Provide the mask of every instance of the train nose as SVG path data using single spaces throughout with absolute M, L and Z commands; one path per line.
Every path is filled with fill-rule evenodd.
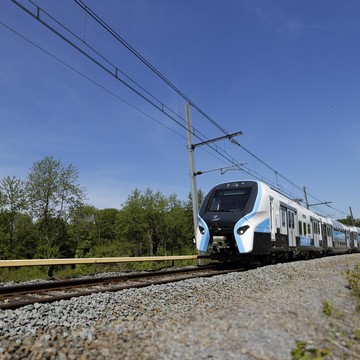
M 218 222 L 211 222 L 210 227 L 210 229 L 214 229 L 219 228 L 219 226 Z

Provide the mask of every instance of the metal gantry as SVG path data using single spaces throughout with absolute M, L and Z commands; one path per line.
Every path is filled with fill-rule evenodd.
M 193 132 L 190 109 L 190 103 L 186 103 L 185 106 L 186 123 L 187 133 L 187 144 L 189 160 L 190 172 L 191 192 L 192 206 L 193 212 L 194 234 L 196 240 L 196 236 L 198 221 L 198 194 L 197 187 L 196 176 L 208 171 L 200 172 L 196 172 L 195 167 L 194 150 L 198 147 L 219 141 L 227 139 L 233 142 L 234 144 L 238 144 L 233 138 L 233 137 L 244 134 L 240 131 L 235 133 L 230 133 L 223 136 L 208 140 L 199 143 L 193 144 L 192 139 Z M 218 170 L 225 169 L 222 168 Z

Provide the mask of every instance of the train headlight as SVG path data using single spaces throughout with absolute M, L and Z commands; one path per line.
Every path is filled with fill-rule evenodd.
M 202 235 L 206 234 L 205 233 L 205 229 L 201 226 L 199 224 L 199 230 Z
M 243 226 L 237 229 L 237 233 L 240 235 L 242 235 L 246 232 L 249 227 L 250 226 L 246 225 L 244 226 Z

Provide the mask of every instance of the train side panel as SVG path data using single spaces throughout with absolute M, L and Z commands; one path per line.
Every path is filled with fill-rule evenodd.
M 328 253 L 341 253 L 358 250 L 360 245 L 360 229 L 343 225 L 336 221 L 320 216 L 263 183 L 258 181 L 239 181 L 216 185 L 205 198 L 200 210 L 198 219 L 199 223 L 196 239 L 197 249 L 202 252 L 209 252 L 213 258 L 245 258 L 267 256 L 291 257 L 327 254 Z

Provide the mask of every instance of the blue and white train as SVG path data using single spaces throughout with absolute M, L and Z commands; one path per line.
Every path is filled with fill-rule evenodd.
M 198 252 L 208 252 L 213 259 L 226 260 L 242 259 L 247 261 L 263 259 L 268 260 L 319 256 L 323 255 L 358 251 L 360 244 L 360 228 L 345 225 L 326 217 L 320 216 L 287 197 L 260 181 L 237 181 L 220 184 L 214 187 L 206 196 L 199 211 L 196 241 Z

